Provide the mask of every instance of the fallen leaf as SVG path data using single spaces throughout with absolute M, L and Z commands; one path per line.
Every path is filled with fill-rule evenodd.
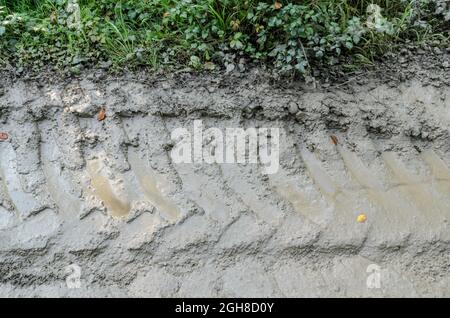
M 275 1 L 275 2 L 274 6 L 276 10 L 277 10 L 281 9 L 282 5 L 279 1 Z
M 213 63 L 211 62 L 207 62 L 204 64 L 204 68 L 207 70 L 214 70 L 216 67 L 217 66 Z
M 358 214 L 357 221 L 357 222 L 362 223 L 364 223 L 367 219 L 366 215 L 364 214 L 360 214 L 359 216 Z
M 233 20 L 233 22 L 232 20 L 230 24 L 231 26 L 233 31 L 235 32 L 239 30 L 240 25 L 240 21 L 238 20 Z
M 338 140 L 336 136 L 335 135 L 331 135 L 330 137 L 332 141 L 334 144 L 335 145 L 339 144 L 338 143 Z
M 169 12 L 165 12 L 163 15 L 164 19 L 165 18 L 170 16 L 170 13 Z
M 97 115 L 97 120 L 99 121 L 103 121 L 106 117 L 106 113 L 104 108 L 102 108 Z
M 54 10 L 50 15 L 50 20 L 52 23 L 56 21 L 57 19 L 57 14 Z
M 3 132 L 1 132 L 0 135 L 0 141 L 6 141 L 9 137 L 7 133 Z

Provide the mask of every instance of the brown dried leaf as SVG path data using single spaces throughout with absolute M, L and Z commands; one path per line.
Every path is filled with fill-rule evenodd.
M 336 136 L 334 135 L 332 135 L 330 136 L 332 141 L 334 145 L 337 145 L 338 144 L 338 140 Z
M 106 112 L 104 108 L 102 108 L 97 115 L 97 120 L 99 121 L 103 121 L 106 117 Z
M 279 1 L 275 1 L 275 2 L 274 6 L 276 10 L 277 10 L 281 9 L 282 5 Z
M 0 141 L 5 141 L 9 138 L 8 134 L 4 132 L 0 132 Z

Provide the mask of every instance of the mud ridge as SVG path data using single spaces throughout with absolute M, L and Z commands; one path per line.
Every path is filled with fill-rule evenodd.
M 187 84 L 176 83 L 175 79 L 152 83 L 124 78 L 97 78 L 93 75 L 82 79 L 44 83 L 26 80 L 4 81 L 0 104 L 0 131 L 9 135 L 0 145 L 0 295 L 5 296 L 196 296 L 449 296 L 450 182 L 450 84 L 445 76 L 432 83 L 426 83 L 418 77 L 400 81 L 398 85 L 377 81 L 325 89 L 284 88 L 266 83 L 242 80 L 231 86 L 223 79 L 193 77 Z M 275 174 L 265 174 L 262 164 L 177 164 L 170 155 L 176 141 L 171 139 L 171 133 L 178 128 L 192 130 L 195 120 L 201 120 L 203 128 L 279 128 L 279 167 Z M 75 263 L 82 270 L 81 289 L 71 289 L 66 286 L 67 267 Z M 379 268 L 381 288 L 368 288 L 366 284 L 370 266 Z M 96 115 L 105 108 L 106 118 L 100 121 Z M 202 146 L 211 146 L 207 139 Z

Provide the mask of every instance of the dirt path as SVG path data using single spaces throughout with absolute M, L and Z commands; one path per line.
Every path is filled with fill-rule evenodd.
M 107 296 L 334 296 L 450 296 L 450 249 L 450 92 L 448 78 L 437 74 L 434 81 L 426 82 L 417 75 L 401 82 L 367 80 L 326 90 L 280 89 L 266 83 L 239 80 L 232 86 L 223 79 L 187 77 L 150 83 L 91 75 L 84 79 L 51 84 L 18 80 L 5 83 L 0 101 L 0 131 L 9 134 L 0 144 L 0 295 L 5 296 Z M 280 152 L 278 173 L 266 175 L 259 164 L 176 164 L 170 154 L 175 144 L 170 135 L 178 127 L 192 129 L 195 119 L 202 120 L 203 128 L 254 127 L 280 128 Z M 66 282 L 68 274 L 73 274 L 73 263 L 81 269 L 81 288 L 68 289 Z M 101 107 L 106 107 L 106 119 L 98 122 L 96 115 Z M 362 213 L 366 222 L 357 222 Z

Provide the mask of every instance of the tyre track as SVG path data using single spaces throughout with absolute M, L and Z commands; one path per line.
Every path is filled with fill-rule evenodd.
M 303 294 L 372 296 L 365 287 L 366 267 L 372 263 L 380 263 L 389 288 L 403 293 L 410 288 L 413 295 L 447 288 L 450 190 L 447 116 L 431 116 L 435 108 L 443 112 L 448 101 L 436 88 L 419 102 L 406 95 L 421 88 L 419 84 L 407 89 L 400 87 L 390 94 L 390 88 L 384 86 L 369 93 L 378 95 L 366 100 L 367 92 L 344 93 L 308 92 L 303 96 L 295 90 L 281 91 L 242 85 L 238 94 L 218 84 L 211 90 L 183 84 L 168 90 L 159 84 L 123 86 L 119 81 L 114 86 L 86 81 L 75 86 L 88 89 L 74 90 L 63 96 L 63 108 L 58 98 L 51 100 L 37 96 L 52 89 L 27 89 L 27 85 L 17 85 L 0 100 L 2 104 L 11 105 L 7 118 L 2 118 L 0 131 L 8 132 L 10 139 L 0 143 L 0 253 L 5 261 L 0 262 L 0 273 L 10 271 L 5 281 L 13 286 L 22 284 L 27 275 L 51 282 L 58 273 L 51 267 L 79 261 L 90 284 L 119 284 L 121 289 L 133 286 L 134 274 L 140 270 L 160 268 L 176 282 L 166 294 L 187 294 L 192 286 L 207 286 L 209 295 L 240 294 L 262 276 L 261 295 L 301 295 L 303 286 L 312 285 Z M 261 164 L 234 165 L 220 164 L 175 164 L 169 154 L 177 142 L 169 138 L 176 127 L 192 128 L 193 119 L 203 119 L 204 128 L 213 127 L 281 127 L 280 169 L 274 175 L 265 175 Z M 98 107 L 106 106 L 107 118 L 99 123 L 95 117 Z M 162 280 L 156 288 L 165 288 L 164 279 L 150 275 L 153 281 Z M 205 284 L 196 284 L 192 279 L 205 276 Z M 245 277 L 253 271 L 258 273 L 250 280 L 232 277 Z M 362 224 L 356 220 L 360 213 L 368 218 Z M 335 146 L 329 136 L 336 135 L 339 142 Z M 442 278 L 440 285 L 430 282 Z M 66 88 L 53 91 L 59 95 Z

